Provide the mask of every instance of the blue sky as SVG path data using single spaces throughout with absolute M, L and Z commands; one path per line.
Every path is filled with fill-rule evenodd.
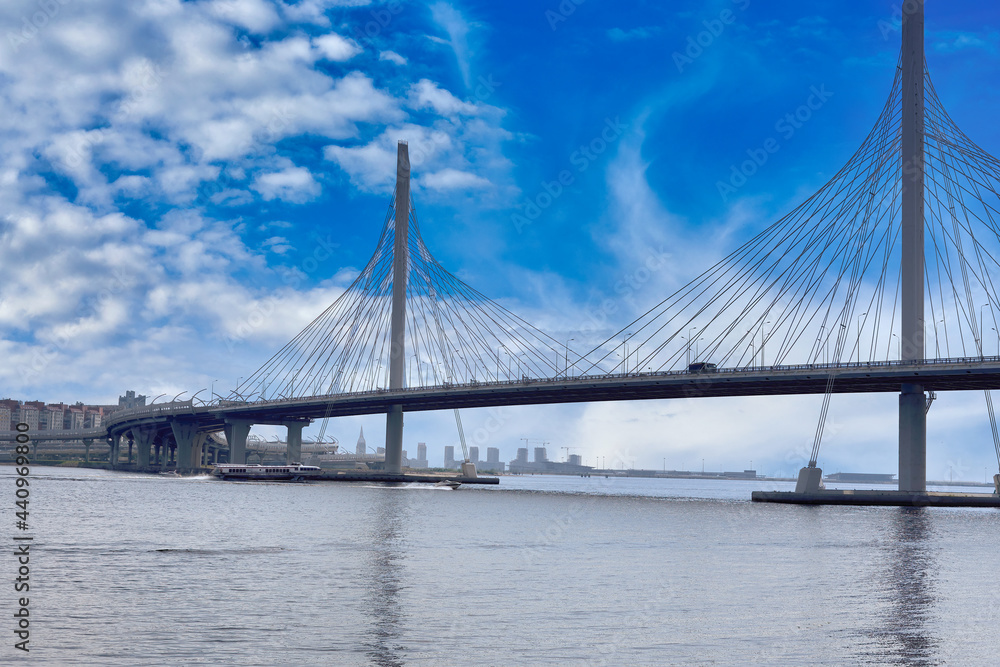
M 889 91 L 899 47 L 898 7 L 890 2 L 691 1 L 683 2 L 493 2 L 367 3 L 362 0 L 61 2 L 8 1 L 0 10 L 0 127 L 5 147 L 0 156 L 0 357 L 0 393 L 27 400 L 108 402 L 129 387 L 151 395 L 234 386 L 334 299 L 371 256 L 391 191 L 395 139 L 409 140 L 415 178 L 413 196 L 426 242 L 446 268 L 559 339 L 575 337 L 609 296 L 621 304 L 601 325 L 609 334 L 819 188 L 850 157 L 875 121 Z M 563 446 L 652 467 L 679 467 L 705 457 L 710 467 L 792 472 L 818 412 L 818 397 L 521 408 L 493 421 L 487 411 L 469 411 L 467 429 L 511 459 L 522 436 L 550 442 L 550 458 Z M 985 149 L 999 151 L 1000 8 L 959 0 L 928 8 L 928 59 L 938 91 L 958 124 Z M 835 399 L 827 468 L 895 470 L 894 397 Z M 991 463 L 981 396 L 942 398 L 932 413 L 931 476 L 943 477 L 949 464 L 971 471 Z M 409 416 L 406 447 L 427 440 L 433 459 L 456 438 L 449 414 Z M 718 182 L 768 138 L 778 138 L 781 148 L 739 191 L 720 197 Z M 381 418 L 374 416 L 333 423 L 329 431 L 350 443 L 364 423 L 370 444 L 381 438 Z M 623 295 L 614 289 L 653 253 L 669 255 L 665 268 Z M 825 98 L 808 121 L 790 133 L 776 124 L 820 90 Z M 520 219 L 564 170 L 573 179 L 529 225 Z M 745 418 L 706 429 L 720 412 Z

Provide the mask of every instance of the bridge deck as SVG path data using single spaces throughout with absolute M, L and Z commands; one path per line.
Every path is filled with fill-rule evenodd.
M 635 400 L 810 394 L 824 394 L 831 374 L 835 379 L 832 390 L 836 393 L 899 393 L 902 384 L 921 384 L 926 390 L 947 391 L 1000 389 L 1000 357 L 820 366 L 792 366 L 746 369 L 723 369 L 701 373 L 673 372 L 530 380 L 517 382 L 481 383 L 309 397 L 256 402 L 226 401 L 219 404 L 195 406 L 190 401 L 150 406 L 111 414 L 102 435 L 120 433 L 144 424 L 168 429 L 171 421 L 195 423 L 201 432 L 221 430 L 227 419 L 242 419 L 257 424 L 285 424 L 321 418 L 386 413 L 392 405 L 402 405 L 405 412 L 500 406 Z M 70 433 L 34 431 L 32 438 L 72 438 Z M 12 440 L 15 433 L 0 433 L 0 441 Z M 86 435 L 97 438 L 101 435 L 95 432 Z

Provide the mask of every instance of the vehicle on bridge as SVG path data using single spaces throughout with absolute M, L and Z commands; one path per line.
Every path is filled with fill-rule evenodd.
M 298 464 L 281 465 L 215 464 L 213 474 L 223 480 L 253 480 L 276 481 L 303 481 L 310 478 L 317 478 L 321 472 L 321 467 Z
M 705 362 L 697 362 L 689 364 L 688 369 L 689 373 L 698 373 L 717 372 L 717 366 L 715 363 Z

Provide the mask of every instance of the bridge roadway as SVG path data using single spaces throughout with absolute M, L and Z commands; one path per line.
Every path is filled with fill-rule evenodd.
M 902 384 L 921 384 L 926 390 L 941 391 L 1000 389 L 1000 356 L 914 362 L 887 362 L 732 369 L 724 368 L 702 373 L 680 372 L 637 373 L 503 382 L 462 384 L 252 402 L 229 401 L 208 405 L 194 405 L 190 400 L 112 412 L 103 428 L 77 432 L 33 432 L 31 437 L 48 440 L 65 439 L 91 439 L 114 442 L 146 432 L 140 439 L 146 444 L 165 437 L 190 443 L 195 435 L 226 429 L 228 437 L 245 440 L 250 424 L 285 425 L 301 434 L 301 427 L 318 418 L 387 413 L 391 405 L 402 405 L 405 412 L 481 407 L 610 401 L 744 396 L 824 394 L 830 374 L 834 375 L 834 393 L 899 393 Z M 17 433 L 0 431 L 0 441 L 12 441 Z M 242 424 L 240 432 L 232 432 L 233 426 Z

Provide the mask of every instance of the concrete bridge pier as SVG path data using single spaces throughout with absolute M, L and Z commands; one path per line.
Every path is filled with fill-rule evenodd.
M 150 466 L 150 450 L 157 432 L 155 427 L 135 427 L 131 429 L 132 439 L 136 445 L 136 464 L 139 469 L 148 469 Z
M 119 464 L 120 456 L 121 434 L 114 434 L 108 439 L 109 447 L 108 460 L 112 469 L 117 469 Z
M 176 421 L 170 421 L 171 428 L 176 444 L 175 452 L 176 468 L 177 472 L 189 472 L 195 467 L 196 440 L 198 436 L 196 423 L 187 423 Z
M 208 437 L 208 433 L 200 433 L 195 436 L 191 457 L 191 469 L 203 467 L 203 454 Z
M 234 420 L 226 420 L 224 428 L 225 435 L 229 446 L 229 455 L 230 463 L 239 464 L 246 464 L 246 443 L 252 424 L 249 420 Z
M 90 450 L 93 445 L 93 439 L 84 439 L 83 443 L 85 451 L 85 462 L 90 462 Z
M 303 429 L 306 425 L 305 423 L 287 423 L 286 464 L 301 463 L 302 433 Z
M 900 491 L 926 492 L 926 410 L 927 400 L 922 385 L 904 384 L 899 399 L 899 468 L 898 487 Z
M 128 444 L 128 462 L 127 460 L 128 465 L 132 465 L 133 461 L 133 452 L 134 440 L 130 433 L 127 444 Z

